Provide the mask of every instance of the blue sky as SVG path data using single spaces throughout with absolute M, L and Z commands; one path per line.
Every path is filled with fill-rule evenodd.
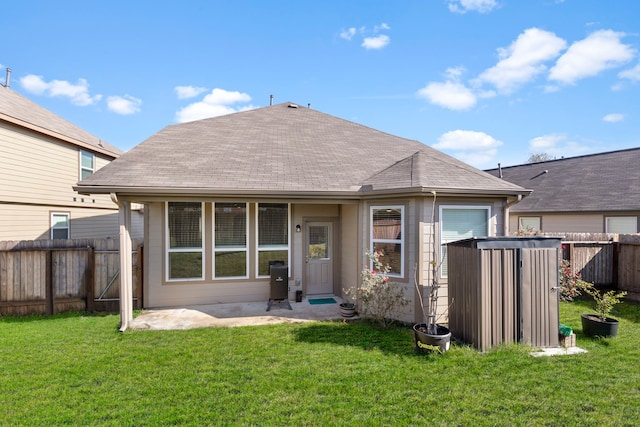
M 545 153 L 558 158 L 640 146 L 640 2 L 628 0 L 475 0 L 362 1 L 175 1 L 153 0 L 70 1 L 21 0 L 3 4 L 0 25 L 4 39 L 0 51 L 0 82 L 4 83 L 4 67 L 12 68 L 10 86 L 15 91 L 123 150 L 128 150 L 167 125 L 269 105 L 270 94 L 276 103 L 291 101 L 386 132 L 425 143 L 482 169 L 525 163 L 532 153 Z

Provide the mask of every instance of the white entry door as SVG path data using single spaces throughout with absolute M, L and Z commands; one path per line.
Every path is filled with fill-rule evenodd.
M 309 222 L 305 224 L 306 242 L 306 294 L 310 295 L 325 294 L 333 294 L 333 257 L 332 226 L 332 222 Z

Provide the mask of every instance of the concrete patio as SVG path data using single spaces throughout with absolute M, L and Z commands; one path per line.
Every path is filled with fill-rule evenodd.
M 307 298 L 300 302 L 290 301 L 291 311 L 286 304 L 273 304 L 271 311 L 267 311 L 268 301 L 226 304 L 196 305 L 177 308 L 158 308 L 145 310 L 136 317 L 130 325 L 132 329 L 147 330 L 180 330 L 207 327 L 230 327 L 263 325 L 279 323 L 299 323 L 312 321 L 341 319 L 339 305 L 342 301 L 339 297 L 331 296 L 337 302 L 325 304 L 311 304 Z M 324 297 L 318 296 L 311 299 Z

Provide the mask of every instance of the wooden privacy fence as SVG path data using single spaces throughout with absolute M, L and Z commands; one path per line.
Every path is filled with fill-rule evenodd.
M 49 314 L 66 311 L 118 311 L 120 279 L 119 241 L 111 239 L 83 239 L 81 240 L 57 240 L 11 241 L 0 242 L 0 314 L 24 315 L 29 314 Z M 133 241 L 134 250 L 132 250 L 134 307 L 141 308 L 142 298 L 142 265 L 143 247 L 140 241 Z
M 563 247 L 563 258 L 570 261 L 573 269 L 580 272 L 583 279 L 602 287 L 612 287 L 629 292 L 629 298 L 640 299 L 640 234 L 633 234 L 629 235 L 605 233 L 545 233 L 544 236 L 551 236 L 562 237 Z

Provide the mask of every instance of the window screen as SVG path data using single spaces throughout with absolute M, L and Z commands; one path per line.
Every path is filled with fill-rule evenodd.
M 484 237 L 488 236 L 488 218 L 489 212 L 488 208 L 469 208 L 441 207 L 441 233 L 440 240 L 442 244 L 473 237 Z M 441 245 L 442 262 L 441 265 L 441 277 L 447 277 L 448 273 L 446 245 Z

